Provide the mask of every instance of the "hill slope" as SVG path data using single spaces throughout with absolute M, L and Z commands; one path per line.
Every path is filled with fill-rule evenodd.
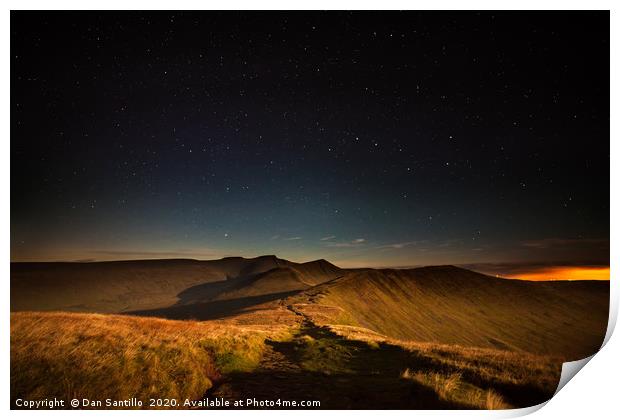
M 551 397 L 560 375 L 560 361 L 553 358 L 500 351 L 365 340 L 341 335 L 303 320 L 295 326 L 287 322 L 276 325 L 239 325 L 217 321 L 203 322 L 166 320 L 117 315 L 22 312 L 11 314 L 11 398 L 13 405 L 17 398 L 32 400 L 56 397 L 61 399 L 86 398 L 93 400 L 139 398 L 148 409 L 148 398 L 174 398 L 181 408 L 192 408 L 191 403 L 203 398 L 222 398 L 229 401 L 253 399 L 259 400 L 318 401 L 322 409 L 438 409 L 491 409 L 519 407 L 537 404 Z M 300 406 L 275 405 L 269 408 L 307 408 Z
M 496 278 L 451 266 L 442 266 L 403 270 L 370 270 L 346 274 L 344 277 L 328 282 L 289 299 L 296 309 L 310 316 L 320 324 L 345 324 L 364 327 L 397 339 L 525 351 L 536 353 L 561 355 L 572 360 L 590 355 L 600 347 L 606 330 L 608 314 L 609 282 L 595 281 L 573 281 L 531 282 Z
M 236 257 L 212 261 L 175 260 L 132 261 L 97 263 L 53 263 L 11 264 L 11 310 L 60 310 L 78 312 L 127 313 L 176 319 L 218 319 L 261 311 L 281 305 L 291 305 L 320 325 L 347 325 L 363 327 L 396 339 L 524 351 L 542 354 L 557 354 L 572 360 L 592 354 L 600 346 L 606 330 L 608 313 L 609 283 L 596 281 L 548 282 L 532 282 L 495 278 L 452 266 L 441 266 L 402 270 L 343 270 L 323 260 L 299 264 L 280 259 L 272 255 L 248 259 Z
M 166 395 L 181 398 L 220 397 L 233 400 L 251 397 L 259 399 L 321 400 L 321 408 L 494 408 L 525 407 L 551 398 L 560 375 L 561 362 L 585 357 L 597 350 L 603 340 L 608 316 L 609 282 L 591 281 L 529 282 L 496 278 L 450 266 L 428 267 L 406 270 L 343 270 L 322 260 L 299 264 L 269 256 L 250 259 L 230 258 L 214 261 L 174 260 L 76 264 L 13 264 L 11 270 L 11 304 L 13 312 L 25 309 L 109 312 L 131 311 L 131 315 L 14 312 L 11 316 L 11 396 L 32 399 L 61 396 L 128 398 L 132 396 Z M 168 321 L 152 317 L 174 318 L 185 321 Z
M 276 325 L 239 326 L 231 323 L 211 322 L 174 321 L 131 316 L 50 312 L 22 312 L 11 314 L 11 405 L 17 398 L 50 399 L 56 397 L 67 401 L 76 397 L 94 399 L 112 398 L 116 400 L 140 398 L 146 406 L 149 398 L 199 399 L 224 373 L 253 370 L 259 362 L 265 347 L 265 339 L 287 338 L 290 325 L 286 322 Z
M 303 284 L 299 289 L 291 287 L 284 275 L 280 278 L 284 283 L 281 288 L 273 278 L 269 287 L 256 287 L 247 289 L 248 295 L 241 291 L 236 292 L 235 297 L 250 297 L 262 293 L 278 293 L 293 290 L 301 290 L 338 276 L 342 270 L 328 263 L 314 262 L 300 264 L 280 259 L 272 255 L 248 259 L 236 257 L 210 261 L 186 260 L 154 260 L 80 263 L 11 263 L 11 311 L 32 310 L 53 310 L 112 313 L 161 308 L 179 304 L 187 304 L 222 299 L 217 296 L 238 288 L 257 275 L 278 268 L 290 268 L 295 270 Z

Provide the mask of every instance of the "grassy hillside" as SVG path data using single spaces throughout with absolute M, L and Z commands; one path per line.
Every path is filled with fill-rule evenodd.
M 211 261 L 183 260 L 155 260 L 81 263 L 11 263 L 11 310 L 16 311 L 41 311 L 56 310 L 82 312 L 115 313 L 162 308 L 228 298 L 227 292 L 237 298 L 294 290 L 301 290 L 338 276 L 341 270 L 337 267 L 323 261 L 300 264 L 279 259 L 274 256 L 264 256 L 250 259 L 235 257 Z M 300 288 L 282 287 L 278 284 L 249 286 L 245 291 L 238 289 L 256 276 L 277 268 L 291 269 L 299 276 Z
M 314 286 L 336 278 L 342 276 L 346 271 L 334 265 L 323 259 L 313 261 L 297 265 L 295 267 L 297 271 L 301 276 L 304 283 Z
M 497 278 L 450 266 L 428 267 L 406 270 L 342 270 L 322 260 L 299 264 L 267 256 L 253 259 L 230 258 L 214 261 L 174 260 L 76 264 L 13 264 L 11 272 L 11 309 L 70 310 L 75 312 L 11 312 L 11 397 L 16 398 L 147 398 L 154 396 L 183 399 L 209 397 L 303 400 L 318 399 L 322 408 L 510 408 L 539 404 L 552 396 L 559 378 L 562 361 L 582 358 L 595 352 L 602 342 L 608 322 L 609 282 L 591 281 L 530 282 Z M 125 311 L 132 315 L 84 314 L 76 311 Z
M 186 288 L 207 282 L 223 280 L 241 269 L 241 265 L 209 263 L 192 260 L 156 260 L 90 263 L 11 263 L 11 310 L 57 310 L 91 312 L 117 312 L 171 305 L 177 302 L 177 295 Z
M 315 326 L 308 318 L 293 324 L 275 322 L 278 318 L 266 313 L 259 317 L 266 325 L 242 325 L 232 322 L 170 321 L 130 316 L 56 313 L 16 313 L 11 315 L 11 398 L 56 398 L 125 399 L 134 397 L 146 402 L 149 397 L 186 398 L 221 397 L 227 399 L 281 399 L 293 401 L 319 400 L 322 408 L 439 408 L 502 409 L 536 404 L 551 397 L 559 379 L 560 361 L 554 358 L 486 349 L 431 345 L 389 339 L 369 330 L 347 327 L 328 328 Z
M 323 324 L 346 324 L 364 327 L 398 339 L 522 351 L 545 354 L 556 354 L 572 360 L 593 354 L 601 345 L 607 327 L 609 292 L 609 282 L 529 282 L 496 278 L 450 266 L 403 270 L 371 270 L 347 274 L 342 278 L 321 285 L 289 300 L 300 311 L 313 317 L 316 322 Z
M 547 400 L 554 394 L 559 381 L 562 360 L 556 357 L 536 355 L 523 352 L 515 352 L 492 349 L 418 342 L 393 339 L 363 328 L 346 326 L 332 326 L 329 330 L 348 340 L 367 343 L 373 348 L 392 348 L 404 350 L 408 356 L 403 363 L 404 368 L 401 372 L 401 377 L 434 390 L 439 400 L 462 407 L 489 409 L 501 409 L 530 406 Z
M 302 312 L 313 316 L 316 322 L 329 325 L 342 324 L 365 327 L 397 339 L 523 351 L 545 354 L 557 354 L 572 360 L 590 355 L 600 347 L 606 329 L 608 313 L 609 283 L 600 281 L 534 282 L 501 279 L 450 266 L 428 267 L 405 270 L 343 270 L 323 260 L 299 264 L 269 256 L 250 259 L 229 258 L 213 261 L 178 260 L 133 261 L 98 263 L 41 263 L 11 264 L 11 310 L 57 310 L 81 312 L 126 313 L 175 319 L 213 320 L 255 311 L 263 305 L 277 305 L 282 298 L 303 308 Z
M 265 347 L 264 339 L 284 338 L 289 328 L 284 324 L 246 326 L 213 322 L 172 321 L 129 316 L 61 313 L 11 313 L 11 398 L 39 399 L 52 398 L 126 399 L 136 397 L 145 401 L 151 397 L 159 398 L 198 399 L 224 374 L 253 370 L 257 366 Z
M 266 272 L 254 275 L 236 282 L 234 286 L 217 295 L 217 299 L 231 299 L 245 297 L 266 295 L 274 293 L 278 293 L 305 290 L 312 286 L 303 281 L 303 276 L 297 269 L 290 267 L 284 267 L 270 270 Z
M 265 295 L 286 292 L 305 290 L 329 280 L 335 279 L 342 275 L 345 271 L 331 264 L 324 260 L 319 260 L 301 264 L 289 263 L 289 266 L 282 266 L 252 275 L 239 278 L 235 281 L 228 282 L 229 286 L 215 296 L 217 300 Z

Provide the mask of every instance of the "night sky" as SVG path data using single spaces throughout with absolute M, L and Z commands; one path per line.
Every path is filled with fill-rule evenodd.
M 324 258 L 344 266 L 410 266 L 424 264 L 609 264 L 609 13 L 341 12 L 12 12 L 11 17 L 11 260 L 107 260 L 149 258 L 217 258 L 231 255 L 252 256 L 272 254 L 297 261 Z

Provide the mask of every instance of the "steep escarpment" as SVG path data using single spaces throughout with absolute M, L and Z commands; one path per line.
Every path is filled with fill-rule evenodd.
M 452 266 L 438 266 L 406 270 L 370 270 L 352 273 L 307 291 L 302 298 L 293 299 L 297 308 L 325 324 L 347 324 L 361 326 L 398 339 L 525 351 L 534 353 L 557 354 L 572 359 L 588 356 L 600 348 L 606 329 L 608 312 L 609 282 L 575 281 L 531 282 L 491 277 Z

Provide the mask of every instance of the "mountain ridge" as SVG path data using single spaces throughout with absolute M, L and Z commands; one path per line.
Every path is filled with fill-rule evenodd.
M 370 330 L 395 339 L 566 355 L 570 358 L 591 354 L 602 341 L 607 323 L 609 282 L 585 281 L 558 281 L 536 282 L 493 277 L 453 265 L 429 266 L 405 269 L 342 269 L 323 259 L 300 263 L 292 262 L 269 254 L 254 258 L 232 257 L 206 261 L 182 259 L 79 263 L 28 263 L 11 265 L 11 311 L 52 311 L 120 313 L 176 319 L 241 319 L 247 323 L 257 322 L 254 315 L 289 308 L 309 318 L 318 325 L 347 325 Z
M 304 263 L 297 263 L 278 258 L 274 255 L 264 255 L 255 258 L 227 257 L 215 260 L 169 259 L 81 262 L 31 262 L 11 263 L 11 310 L 57 310 L 112 313 L 147 309 L 176 304 L 182 300 L 178 297 L 186 290 L 203 285 L 201 290 L 204 300 L 210 300 L 227 282 L 257 275 L 279 267 L 294 267 L 307 285 L 315 285 L 336 275 L 341 269 L 330 263 L 315 260 Z M 271 292 L 277 293 L 281 291 L 274 287 Z M 220 287 L 214 287 L 214 283 L 220 283 Z
M 572 360 L 584 357 L 598 350 L 606 331 L 608 312 L 609 281 L 560 281 L 534 282 L 493 277 L 454 266 L 430 266 L 404 270 L 385 269 L 351 272 L 286 299 L 296 310 L 308 316 L 318 325 L 336 325 L 343 324 L 370 329 L 378 333 L 398 339 L 420 342 L 438 342 L 443 344 L 493 348 L 565 355 Z

